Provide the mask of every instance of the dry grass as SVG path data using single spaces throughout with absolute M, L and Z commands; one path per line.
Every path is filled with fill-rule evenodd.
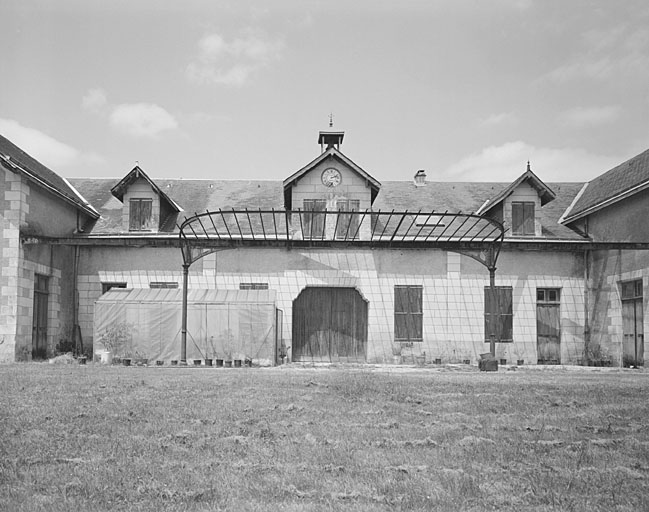
M 357 369 L 175 369 L 19 364 L 0 367 L 0 510 L 302 510 L 649 510 L 649 373 L 628 371 L 524 371 L 483 374 L 473 371 L 391 373 Z

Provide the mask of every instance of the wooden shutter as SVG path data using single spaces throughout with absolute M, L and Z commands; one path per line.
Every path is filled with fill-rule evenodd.
M 395 314 L 395 341 L 423 341 L 423 313 L 422 309 L 423 295 L 423 288 L 420 286 L 395 286 L 394 293 L 395 304 L 394 308 Z
M 513 341 L 513 312 L 512 287 L 496 287 L 494 291 L 495 295 L 492 299 L 491 288 L 486 286 L 484 290 L 485 306 L 485 320 L 484 324 L 485 328 L 485 341 L 489 342 L 492 329 L 497 341 L 509 342 Z M 494 305 L 494 314 L 492 314 L 492 302 Z

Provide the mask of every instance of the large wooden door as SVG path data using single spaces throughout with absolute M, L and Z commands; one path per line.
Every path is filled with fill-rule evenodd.
M 623 365 L 628 367 L 631 366 L 643 366 L 644 362 L 644 327 L 642 279 L 632 282 L 622 283 L 622 309 L 623 331 Z
M 366 362 L 367 332 L 367 304 L 358 291 L 352 288 L 309 287 L 304 289 L 293 302 L 293 310 L 292 323 L 293 327 L 292 356 L 294 361 L 327 361 L 332 362 L 341 361 Z
M 560 289 L 537 289 L 537 354 L 538 364 L 561 364 L 560 337 L 561 339 L 560 326 Z

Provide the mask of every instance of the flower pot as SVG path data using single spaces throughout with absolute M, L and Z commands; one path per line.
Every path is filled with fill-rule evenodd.
M 505 365 L 507 364 L 507 360 L 503 358 L 499 360 L 499 364 L 501 365 Z
M 441 363 L 442 365 L 442 360 L 441 358 L 438 358 L 434 359 L 434 364 L 440 365 Z
M 522 359 L 518 359 L 517 361 L 517 365 L 524 365 L 524 360 Z
M 205 366 L 210 367 L 213 365 L 213 360 L 210 358 L 206 358 L 205 361 Z
M 194 366 L 200 366 L 202 362 L 202 360 L 198 359 L 194 359 L 193 362 Z
M 463 362 L 463 364 L 468 365 L 472 364 L 471 363 L 470 359 L 464 359 Z
M 228 360 L 224 361 L 224 367 L 229 368 L 233 367 L 232 366 L 232 362 L 231 360 Z
M 131 366 L 131 358 L 122 358 L 122 364 L 125 366 Z
M 162 366 L 164 365 L 164 361 L 162 360 L 156 360 L 156 366 Z
M 224 360 L 219 358 L 217 358 L 216 361 L 216 367 L 223 367 L 224 364 Z
M 178 366 L 178 360 L 171 360 L 171 366 Z
M 237 368 L 241 368 L 242 366 L 242 360 L 238 359 L 234 360 L 234 367 Z

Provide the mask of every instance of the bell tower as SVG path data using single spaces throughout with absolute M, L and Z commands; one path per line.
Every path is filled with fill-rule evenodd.
M 319 132 L 318 142 L 321 147 L 321 153 L 323 153 L 330 148 L 335 147 L 338 151 L 342 143 L 344 135 L 344 131 L 333 131 L 333 114 L 330 114 L 329 119 L 329 130 Z

